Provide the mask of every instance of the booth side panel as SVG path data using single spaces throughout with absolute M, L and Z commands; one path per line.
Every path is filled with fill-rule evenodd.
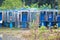
M 0 12 L 0 27 L 2 27 L 2 12 Z

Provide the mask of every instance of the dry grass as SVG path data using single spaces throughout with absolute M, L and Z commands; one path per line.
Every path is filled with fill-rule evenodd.
M 0 28 L 0 33 L 4 34 L 11 35 L 14 37 L 23 38 L 27 40 L 36 40 L 34 39 L 41 40 L 60 40 L 60 30 L 56 29 L 57 30 L 53 29 L 52 31 L 48 30 L 38 30 L 37 28 L 37 31 L 33 30 L 26 30 L 14 29 L 15 28 L 11 29 L 7 28 L 6 30 L 6 28 L 2 28 L 1 30 Z

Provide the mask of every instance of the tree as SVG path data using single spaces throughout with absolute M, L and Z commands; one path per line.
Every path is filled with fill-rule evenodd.
M 6 1 L 4 0 L 0 0 L 0 7 L 2 5 L 3 1 Z
M 10 9 L 21 8 L 22 6 L 22 1 L 20 0 L 5 0 L 2 4 L 1 8 L 4 9 Z

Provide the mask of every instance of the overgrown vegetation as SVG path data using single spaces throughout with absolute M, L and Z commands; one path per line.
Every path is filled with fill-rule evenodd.
M 31 26 L 30 30 L 31 34 L 32 35 L 28 36 L 31 40 L 60 40 L 60 34 L 59 29 L 55 29 L 55 27 L 52 29 L 48 29 L 44 26 L 41 26 L 41 27 L 37 29 L 35 23 L 34 25 L 34 20 L 33 22 L 29 24 L 31 24 L 30 28 Z M 36 29 L 35 30 L 35 28 L 36 28 Z M 25 34 L 25 36 L 26 36 L 26 35 Z
M 53 7 L 49 4 L 48 6 L 48 4 L 44 4 L 39 7 L 38 8 L 38 3 L 34 3 L 36 4 L 31 4 L 31 6 L 26 5 L 25 8 L 36 8 L 40 10 L 45 9 L 51 9 Z
M 16 9 L 17 7 L 17 9 L 22 7 L 22 1 L 20 0 L 7 0 L 3 1 L 1 8 L 2 9 Z
M 54 6 L 55 2 L 54 4 L 55 1 L 47 0 L 43 1 L 41 0 L 37 1 L 39 2 L 33 3 L 34 0 L 31 2 L 29 6 L 24 4 L 29 3 L 27 2 L 30 0 L 25 0 L 25 3 L 21 1 L 23 0 L 1 0 L 0 3 L 0 9 L 19 9 L 23 7 L 28 8 L 32 8 L 45 9 L 51 9 L 52 7 L 53 6 Z M 60 10 L 60 8 L 59 2 L 60 2 L 59 0 L 58 1 L 58 6 Z M 40 7 L 38 5 L 39 3 Z M 35 1 L 36 1 L 37 0 L 35 0 Z M 40 1 L 41 1 L 41 2 L 40 3 Z M 48 3 L 48 1 L 49 1 L 49 2 Z M 45 2 L 45 3 L 44 4 L 44 2 Z M 42 5 L 41 6 L 41 4 L 42 4 Z M 52 5 L 52 4 L 53 4 L 53 5 Z
M 33 3 L 29 6 L 24 4 L 22 1 L 23 0 L 7 0 L 3 1 L 3 2 L 0 8 L 1 9 L 5 10 L 10 9 L 19 9 L 23 7 L 26 8 L 31 8 L 44 9 L 51 9 L 51 4 L 48 5 L 47 3 L 42 5 L 39 7 L 38 6 L 38 2 L 34 4 Z

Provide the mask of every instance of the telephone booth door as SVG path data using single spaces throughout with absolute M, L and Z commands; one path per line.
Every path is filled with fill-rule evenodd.
M 39 17 L 40 23 L 39 21 L 40 24 L 38 25 L 43 26 L 47 26 L 46 19 L 46 11 L 40 11 L 40 19 Z
M 28 22 L 28 12 L 22 12 L 22 20 L 21 27 L 23 28 L 27 28 Z
M 49 11 L 47 12 L 48 18 L 48 23 L 49 21 L 48 26 L 51 27 L 54 25 L 54 11 Z

